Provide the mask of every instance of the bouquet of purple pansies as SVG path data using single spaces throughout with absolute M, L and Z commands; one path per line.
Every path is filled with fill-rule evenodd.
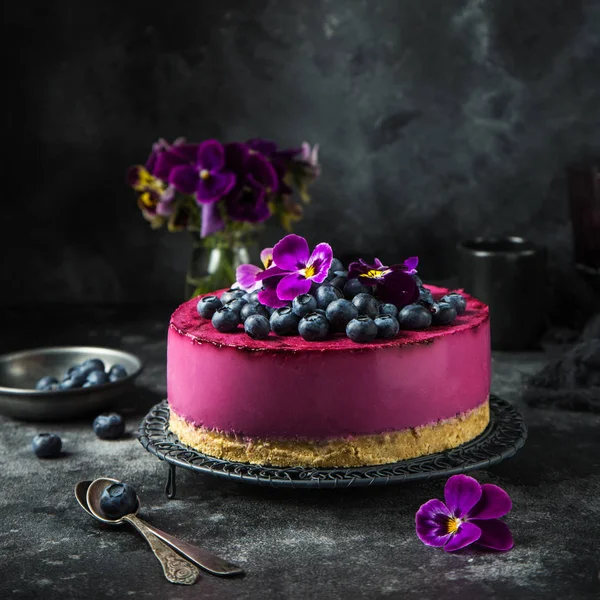
M 223 144 L 212 138 L 199 144 L 188 143 L 181 137 L 171 144 L 162 139 L 155 143 L 145 165 L 132 166 L 128 172 L 128 183 L 137 192 L 138 204 L 144 216 L 154 229 L 166 224 L 171 231 L 186 230 L 200 232 L 200 238 L 252 229 L 272 216 L 278 216 L 285 230 L 290 230 L 293 223 L 303 216 L 303 204 L 309 202 L 308 187 L 320 173 L 318 161 L 318 146 L 311 147 L 306 141 L 299 148 L 279 149 L 273 141 L 255 138 L 243 143 L 236 142 Z M 294 188 L 300 200 L 295 197 Z

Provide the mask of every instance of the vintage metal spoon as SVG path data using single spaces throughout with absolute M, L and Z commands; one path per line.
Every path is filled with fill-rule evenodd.
M 181 540 L 143 521 L 134 515 L 128 515 L 119 520 L 113 520 L 107 519 L 100 509 L 100 496 L 106 487 L 116 481 L 108 478 L 99 478 L 92 482 L 86 491 L 86 499 L 88 506 L 94 517 L 104 522 L 119 524 L 126 520 L 136 526 L 140 525 L 148 531 L 180 553 L 189 560 L 198 566 L 212 574 L 222 576 L 240 575 L 244 573 L 243 569 L 202 549 Z M 130 517 L 136 519 L 134 523 Z M 138 499 L 138 510 L 139 508 L 139 497 Z
M 199 577 L 199 569 L 176 553 L 170 547 L 148 531 L 142 522 L 133 514 L 128 515 L 116 521 L 107 519 L 104 515 L 99 516 L 91 510 L 87 501 L 87 493 L 92 483 L 91 481 L 81 481 L 75 487 L 75 495 L 79 504 L 88 514 L 104 523 L 112 524 L 130 522 L 142 535 L 146 539 L 162 566 L 166 578 L 173 583 L 185 585 L 193 585 Z M 105 479 L 105 486 L 118 481 Z

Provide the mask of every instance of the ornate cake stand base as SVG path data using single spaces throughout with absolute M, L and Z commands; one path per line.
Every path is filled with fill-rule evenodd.
M 139 431 L 139 441 L 145 449 L 169 465 L 166 487 L 167 498 L 174 498 L 176 491 L 176 467 L 227 478 L 239 482 L 276 487 L 309 488 L 342 488 L 392 484 L 444 477 L 490 467 L 512 456 L 525 444 L 527 429 L 520 413 L 508 402 L 492 395 L 490 399 L 490 423 L 484 432 L 473 440 L 456 448 L 439 453 L 384 465 L 348 468 L 307 468 L 297 467 L 287 468 L 271 467 L 221 460 L 201 453 L 180 443 L 176 436 L 168 430 L 169 410 L 167 399 L 154 406 L 142 421 Z

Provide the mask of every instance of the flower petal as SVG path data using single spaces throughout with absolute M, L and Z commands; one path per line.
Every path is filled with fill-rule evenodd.
M 231 190 L 235 184 L 235 174 L 226 171 L 213 173 L 206 179 L 199 178 L 196 190 L 196 197 L 199 203 L 209 203 L 216 202 Z
M 209 171 L 220 171 L 225 166 L 225 151 L 223 145 L 218 140 L 210 139 L 201 143 L 197 152 L 197 160 L 196 162 L 198 166 Z
M 255 265 L 249 264 L 242 264 L 237 267 L 236 272 L 236 280 L 241 288 L 249 292 L 262 287 L 261 282 L 257 281 L 256 277 L 263 269 Z
M 458 531 L 455 533 L 444 547 L 445 551 L 450 552 L 458 550 L 467 546 L 477 541 L 482 534 L 481 529 L 473 523 L 469 522 L 465 522 L 460 525 Z
M 199 175 L 197 169 L 190 165 L 181 165 L 173 168 L 169 176 L 169 183 L 173 185 L 179 192 L 186 194 L 193 194 L 197 188 L 199 180 Z
M 481 535 L 477 541 L 477 545 L 496 550 L 503 551 L 510 550 L 514 544 L 513 538 L 508 525 L 504 522 L 497 519 L 489 520 L 475 520 L 471 522 L 481 529 Z
M 289 301 L 294 299 L 297 296 L 308 293 L 311 287 L 311 281 L 300 274 L 295 273 L 287 275 L 281 280 L 277 286 L 277 295 L 280 299 Z
M 258 154 L 253 154 L 248 157 L 245 165 L 248 173 L 259 184 L 270 191 L 276 191 L 278 186 L 278 179 L 277 174 L 273 166 L 262 156 Z
M 215 203 L 210 204 L 202 204 L 201 225 L 201 238 L 205 238 L 205 237 L 223 229 L 225 225 L 221 217 L 218 207 Z
M 445 501 L 448 508 L 455 517 L 460 518 L 466 517 L 471 509 L 475 506 L 482 496 L 481 486 L 478 481 L 471 477 L 462 474 L 450 477 L 446 483 L 444 491 Z
M 419 296 L 419 290 L 413 277 L 402 270 L 392 270 L 385 275 L 384 281 L 379 284 L 377 288 L 377 294 L 381 302 L 390 303 L 394 304 L 400 308 L 416 301 Z M 367 279 L 361 278 L 361 283 L 367 283 Z
M 419 259 L 415 256 L 416 257 L 410 257 L 405 260 L 403 264 L 406 268 L 408 273 L 412 274 L 416 273 L 417 266 L 418 266 Z
M 263 288 L 258 294 L 258 299 L 263 305 L 275 308 L 280 308 L 287 305 L 286 301 L 279 299 L 276 289 L 278 284 L 282 278 L 282 276 L 275 276 L 264 281 Z
M 199 144 L 191 144 L 185 143 L 184 138 L 179 138 L 171 147 L 169 150 L 180 157 L 187 163 L 192 164 L 196 163 L 197 159 Z
M 257 275 L 257 281 L 265 281 L 276 276 L 280 276 L 280 278 L 284 276 L 289 274 L 289 271 L 280 268 L 275 265 L 273 265 Z
M 507 492 L 495 485 L 491 484 L 483 484 L 481 487 L 482 495 L 478 502 L 469 513 L 469 519 L 493 519 L 502 517 L 508 513 L 512 507 L 512 502 Z
M 253 150 L 261 153 L 265 155 L 265 156 L 269 156 L 274 153 L 278 149 L 276 143 L 270 140 L 259 138 L 254 138 L 247 140 L 246 145 Z
M 432 499 L 421 506 L 417 512 L 415 518 L 417 535 L 422 542 L 427 545 L 437 547 L 441 547 L 445 545 L 453 534 L 447 532 L 447 524 L 452 515 L 444 503 L 437 499 Z
M 267 219 L 271 214 L 265 198 L 266 194 L 264 188 L 250 177 L 246 182 L 248 184 L 239 189 L 235 189 L 226 197 L 226 206 L 228 214 L 233 220 L 252 223 L 261 222 Z
M 326 243 L 320 243 L 314 249 L 309 259 L 307 266 L 312 266 L 316 272 L 310 279 L 317 283 L 322 283 L 327 276 L 333 257 L 333 252 L 331 246 Z
M 310 256 L 308 244 L 304 238 L 295 234 L 288 234 L 273 247 L 273 259 L 276 266 L 288 271 L 296 271 L 305 267 Z
M 260 254 L 260 258 L 262 263 L 263 263 L 265 269 L 269 268 L 271 265 L 273 261 L 273 248 L 269 247 L 263 249 Z
M 153 173 L 154 176 L 165 181 L 168 181 L 171 171 L 176 167 L 182 165 L 189 165 L 190 161 L 185 158 L 182 154 L 175 150 L 171 149 L 171 150 L 162 152 L 158 155 L 156 161 Z

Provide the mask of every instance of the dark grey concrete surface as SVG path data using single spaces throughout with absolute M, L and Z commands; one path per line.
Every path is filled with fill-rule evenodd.
M 101 1 L 44 3 L 26 0 L 2 3 L 5 103 L 1 116 L 7 148 L 3 161 L 0 255 L 11 254 L 0 270 L 0 304 L 29 302 L 42 288 L 48 301 L 134 302 L 149 297 L 172 303 L 178 299 L 187 258 L 188 238 L 151 230 L 140 215 L 132 192 L 125 185 L 125 169 L 144 159 L 152 142 L 161 136 L 171 139 L 183 135 L 195 141 L 214 136 L 228 142 L 262 135 L 289 146 L 305 140 L 321 143 L 323 175 L 313 188 L 314 201 L 297 231 L 315 243 L 328 240 L 339 254 L 379 255 L 383 261 L 419 254 L 426 279 L 446 277 L 455 271 L 454 243 L 474 235 L 523 235 L 549 246 L 552 262 L 568 263 L 572 257 L 564 168 L 568 163 L 600 157 L 600 0 L 311 0 L 307 2 L 266 0 Z
M 541 353 L 519 354 L 495 354 L 493 391 L 521 406 L 529 426 L 529 439 L 520 454 L 492 469 L 474 473 L 481 482 L 494 482 L 509 491 L 515 506 L 507 518 L 515 539 L 515 549 L 505 554 L 466 552 L 452 555 L 423 546 L 414 533 L 414 515 L 420 504 L 433 497 L 442 497 L 443 481 L 380 488 L 339 491 L 290 491 L 255 488 L 185 472 L 178 473 L 178 498 L 169 502 L 162 493 L 167 467 L 145 451 L 134 437 L 112 442 L 95 439 L 89 418 L 69 423 L 35 424 L 0 417 L 0 598 L 33 599 L 153 598 L 160 599 L 356 599 L 402 598 L 591 600 L 600 597 L 600 416 L 527 409 L 518 401 L 523 376 L 540 367 L 546 359 Z M 165 395 L 165 337 L 169 308 L 126 312 L 109 309 L 66 310 L 46 308 L 27 312 L 14 310 L 4 314 L 0 352 L 43 344 L 88 343 L 115 346 L 139 353 L 147 364 L 138 392 L 122 399 L 118 409 L 127 417 L 128 431 L 133 435 L 146 409 Z M 169 585 L 146 544 L 134 531 L 102 528 L 78 508 L 71 490 L 77 481 L 103 475 L 125 479 L 136 486 L 143 503 L 143 516 L 162 529 L 203 546 L 242 565 L 248 571 L 244 579 L 226 580 L 205 576 L 191 589 Z M 35 432 L 54 430 L 62 435 L 66 457 L 42 462 L 33 456 L 28 445 Z

